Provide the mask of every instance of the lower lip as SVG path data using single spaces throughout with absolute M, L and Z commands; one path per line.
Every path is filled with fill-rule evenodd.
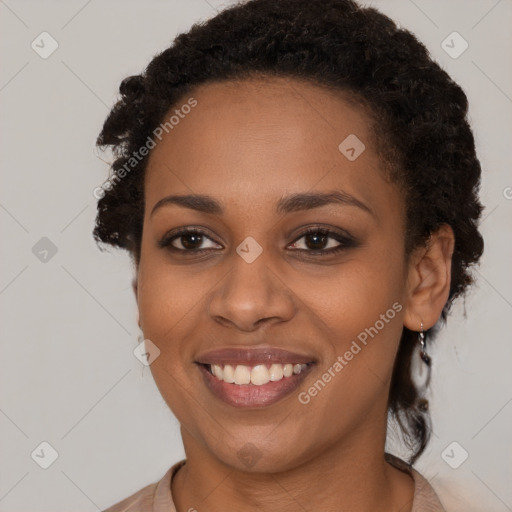
M 299 387 L 311 369 L 313 365 L 309 365 L 298 374 L 294 374 L 289 377 L 284 377 L 278 381 L 272 381 L 266 384 L 260 386 L 248 384 L 246 385 L 239 385 L 225 382 L 218 379 L 208 370 L 206 366 L 199 364 L 198 366 L 203 376 L 204 381 L 211 392 L 217 397 L 232 406 L 241 408 L 262 407 L 274 404 L 289 395 Z

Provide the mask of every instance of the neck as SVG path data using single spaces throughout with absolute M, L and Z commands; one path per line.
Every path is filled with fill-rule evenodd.
M 182 428 L 182 434 L 187 456 L 187 463 L 177 474 L 172 483 L 172 492 L 178 512 L 209 510 L 214 512 L 230 510 L 286 512 L 300 510 L 311 510 L 367 512 L 376 510 L 410 512 L 413 493 L 413 481 L 411 477 L 388 464 L 384 458 L 385 430 L 383 435 L 376 435 L 376 429 L 369 428 L 364 433 L 360 427 L 357 432 L 307 461 L 289 470 L 275 473 L 255 473 L 240 471 L 225 464 L 199 444 Z

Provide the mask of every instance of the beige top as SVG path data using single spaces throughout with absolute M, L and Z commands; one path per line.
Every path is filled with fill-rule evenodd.
M 185 464 L 186 460 L 182 460 L 174 465 L 168 470 L 160 481 L 149 485 L 102 512 L 176 512 L 176 510 L 171 493 L 171 481 L 173 477 L 181 467 Z M 414 481 L 414 493 L 412 507 L 412 512 L 446 512 L 433 489 L 425 478 L 410 466 L 400 459 L 387 453 L 386 460 L 397 468 L 410 474 Z

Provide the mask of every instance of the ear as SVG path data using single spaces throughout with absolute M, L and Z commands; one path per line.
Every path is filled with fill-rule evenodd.
M 428 330 L 437 322 L 448 299 L 451 281 L 451 266 L 455 240 L 452 228 L 444 223 L 436 232 L 432 233 L 426 245 L 415 250 L 410 258 L 407 280 L 407 294 L 404 318 L 404 326 L 411 330 L 419 331 L 422 322 L 424 330 Z

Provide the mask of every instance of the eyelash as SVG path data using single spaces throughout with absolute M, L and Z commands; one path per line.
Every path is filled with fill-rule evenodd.
M 330 237 L 340 243 L 338 246 L 328 249 L 292 249 L 296 252 L 305 252 L 315 256 L 323 256 L 335 254 L 357 245 L 355 240 L 349 235 L 342 235 L 334 231 L 321 227 L 310 227 L 298 236 L 291 244 L 295 244 L 300 240 L 306 236 L 313 234 Z M 207 233 L 202 230 L 195 228 L 184 228 L 178 231 L 167 234 L 158 242 L 159 248 L 165 248 L 170 251 L 177 253 L 187 253 L 192 255 L 204 253 L 214 250 L 219 250 L 210 248 L 206 249 L 179 249 L 171 245 L 174 240 L 178 239 L 187 234 L 201 235 L 216 243 Z

